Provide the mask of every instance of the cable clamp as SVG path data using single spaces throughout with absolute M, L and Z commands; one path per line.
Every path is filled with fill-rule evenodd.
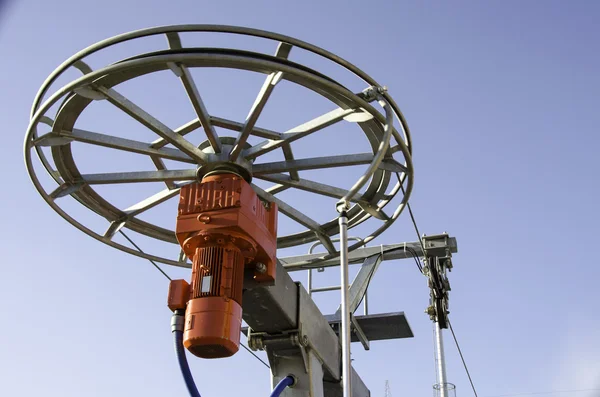
M 172 332 L 180 331 L 183 332 L 184 330 L 184 325 L 185 321 L 184 314 L 183 316 L 178 309 L 173 315 L 171 319 L 171 328 Z

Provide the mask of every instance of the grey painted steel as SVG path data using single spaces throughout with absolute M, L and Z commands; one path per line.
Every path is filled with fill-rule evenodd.
M 386 116 L 386 120 L 384 128 L 384 134 L 375 155 L 372 160 L 367 169 L 354 185 L 350 188 L 346 195 L 339 201 L 346 207 L 356 194 L 367 182 L 378 168 L 382 162 L 389 147 L 393 129 L 393 113 L 388 102 L 383 97 L 379 96 L 379 102 L 384 109 Z
M 276 269 L 276 279 L 273 286 L 262 286 L 245 290 L 243 296 L 243 318 L 246 323 L 255 330 L 270 333 L 278 333 L 284 330 L 296 329 L 298 326 L 298 286 L 291 278 L 279 262 Z M 252 274 L 246 278 L 245 285 L 247 286 L 252 279 Z
M 255 164 L 253 168 L 253 174 L 257 175 L 278 173 L 293 170 L 299 170 L 297 171 L 351 166 L 356 165 L 369 164 L 373 159 L 373 154 L 369 153 L 354 154 L 331 156 L 302 159 L 290 161 L 280 161 L 276 162 Z
M 383 313 L 354 316 L 354 320 L 361 328 L 366 338 L 370 341 L 388 340 L 410 338 L 415 337 L 404 313 L 402 312 L 393 312 L 391 313 Z M 339 331 L 340 319 L 333 314 L 323 316 L 327 319 L 332 328 L 336 333 Z M 352 342 L 359 342 L 358 336 L 352 333 Z M 243 328 L 242 331 L 247 336 L 247 328 Z
M 187 154 L 200 164 L 204 164 L 207 160 L 205 153 L 176 133 L 164 124 L 112 88 L 100 87 L 96 90 L 104 95 L 108 101 L 126 113 L 171 144 Z
M 271 372 L 271 388 L 274 388 L 278 382 L 290 374 L 294 376 L 296 382 L 294 386 L 290 388 L 286 388 L 280 395 L 284 397 L 329 397 L 331 394 L 324 393 L 323 370 L 318 358 L 312 350 L 308 350 L 306 354 L 306 358 L 297 355 L 287 356 L 282 359 L 276 359 L 270 360 Z M 272 354 L 268 357 L 275 357 Z
M 215 126 L 227 129 L 234 131 L 242 131 L 244 124 L 239 122 L 218 117 L 211 116 L 211 123 Z M 254 127 L 251 132 L 252 135 L 259 137 L 271 139 L 278 139 L 281 137 L 281 133 L 258 127 Z
M 328 320 L 320 311 L 305 289 L 298 283 L 294 283 L 288 273 L 279 264 L 275 284 L 269 287 L 253 285 L 251 272 L 246 276 L 243 318 L 253 330 L 242 330 L 249 335 L 249 345 L 253 348 L 263 349 L 267 352 L 274 382 L 291 373 L 302 381 L 299 388 L 290 389 L 285 393 L 305 393 L 292 395 L 310 396 L 319 392 L 320 388 L 325 388 L 325 396 L 342 395 L 340 343 Z M 369 396 L 368 391 L 358 376 L 353 372 L 352 381 L 356 388 L 353 396 Z M 357 322 L 364 321 L 357 317 Z
M 168 188 L 152 196 L 137 203 L 132 205 L 124 210 L 128 217 L 136 216 L 165 201 L 178 195 L 179 193 L 179 188 L 175 187 L 171 189 Z
M 348 246 L 347 223 L 346 211 L 342 211 L 339 217 L 340 237 L 340 251 L 341 305 L 341 326 L 340 339 L 342 347 L 342 373 L 343 397 L 352 397 L 351 368 L 351 324 L 350 319 L 351 313 L 349 307 L 349 279 Z
M 335 379 L 340 379 L 340 347 L 338 337 L 331 328 L 328 321 L 322 314 L 317 306 L 303 287 L 299 285 L 298 290 L 299 314 L 298 312 L 300 334 L 305 341 L 306 347 L 314 351 L 321 361 L 328 374 Z
M 229 157 L 231 161 L 236 161 L 242 150 L 270 96 L 278 82 L 281 80 L 282 72 L 278 71 L 274 71 L 267 76 L 250 111 L 230 153 Z M 287 43 L 279 43 L 279 44 L 275 57 L 288 59 L 287 58 L 291 50 L 292 46 Z
M 290 180 L 299 181 L 298 186 L 316 189 L 316 185 L 303 181 L 297 171 L 327 165 L 322 162 L 337 161 L 337 165 L 354 164 L 353 160 L 332 156 L 319 159 L 294 159 L 289 143 L 358 110 L 371 114 L 372 119 L 357 124 L 368 136 L 371 152 L 360 159 L 362 164 L 370 164 L 375 157 L 385 134 L 386 118 L 367 102 L 364 95 L 352 93 L 335 81 L 306 67 L 276 56 L 229 49 L 182 48 L 178 34 L 184 32 L 219 32 L 252 36 L 274 41 L 286 48 L 296 47 L 317 54 L 352 72 L 370 87 L 380 87 L 374 80 L 351 64 L 322 49 L 289 37 L 253 29 L 212 25 L 181 25 L 140 30 L 111 38 L 81 51 L 57 68 L 44 83 L 34 101 L 24 147 L 26 164 L 35 187 L 52 208 L 81 231 L 109 245 L 131 254 L 171 265 L 189 267 L 189 262 L 140 252 L 120 244 L 85 226 L 62 209 L 58 198 L 70 195 L 90 210 L 107 219 L 107 227 L 128 216 L 124 227 L 152 238 L 177 245 L 173 231 L 142 220 L 109 203 L 92 188 L 95 183 L 125 183 L 147 181 L 162 181 L 171 189 L 177 189 L 176 181 L 161 159 L 197 164 L 215 161 L 216 157 L 208 155 L 189 143 L 183 136 L 202 126 L 215 152 L 220 151 L 211 126 L 217 126 L 244 134 L 262 136 L 283 150 L 286 161 L 282 162 L 256 164 L 258 174 L 290 172 Z M 333 118 L 313 120 L 285 133 L 276 132 L 210 115 L 204 108 L 189 71 L 197 67 L 217 67 L 250 70 L 300 85 L 332 101 L 337 107 Z M 400 215 L 412 189 L 412 167 L 410 135 L 404 119 L 397 106 L 387 92 L 382 96 L 390 105 L 397 119 L 403 136 L 393 129 L 394 144 L 387 152 L 381 166 L 377 168 L 360 202 L 349 210 L 349 227 L 357 226 L 375 214 L 380 213 L 400 189 L 399 183 L 391 189 L 387 189 L 392 173 L 403 170 L 400 180 L 407 184 L 406 192 L 394 213 L 369 235 L 348 249 L 353 250 L 379 235 Z M 168 69 L 182 76 L 182 82 L 198 118 L 173 131 L 115 90 L 114 86 L 142 75 Z M 78 141 L 148 155 L 158 170 L 153 174 L 131 173 L 124 175 L 98 174 L 87 175 L 89 182 L 83 178 L 72 157 L 71 143 Z M 150 144 L 102 134 L 74 129 L 74 123 L 84 109 L 96 100 L 107 100 L 161 137 Z M 113 45 L 153 35 L 166 35 L 171 49 L 149 54 L 140 54 L 94 71 L 83 62 L 87 57 Z M 329 241 L 337 232 L 336 221 L 332 220 L 314 229 L 278 238 L 278 246 L 282 248 L 321 240 L 329 249 L 322 259 L 336 258 L 339 253 Z M 36 154 L 44 167 L 60 187 L 48 193 L 39 180 L 32 162 L 32 151 Z M 55 81 L 72 67 L 79 69 L 84 75 L 58 89 L 54 86 Z M 40 123 L 52 125 L 52 132 L 38 141 L 37 129 Z M 49 109 L 61 100 L 62 105 L 52 121 L 49 117 Z M 44 144 L 50 146 L 56 170 L 42 150 Z M 390 156 L 401 152 L 404 162 L 403 168 Z M 269 192 L 278 192 L 287 186 L 276 186 Z M 170 142 L 176 149 L 164 148 Z
M 169 66 L 176 76 L 180 78 L 192 105 L 198 117 L 198 121 L 201 125 L 205 132 L 212 148 L 215 153 L 221 153 L 222 150 L 221 143 L 215 130 L 210 121 L 210 117 L 191 74 L 186 66 L 182 65 L 170 64 Z M 182 44 L 178 33 L 174 32 L 166 34 L 170 49 L 182 49 Z
M 382 260 L 382 255 L 380 254 L 366 258 L 361 268 L 353 280 L 349 290 L 348 309 L 350 313 L 354 313 L 365 296 L 367 289 L 373 276 L 377 270 Z M 334 315 L 341 316 L 342 310 L 341 304 Z
M 82 174 L 79 179 L 88 185 L 101 184 L 137 183 L 147 182 L 169 181 L 167 180 L 176 181 L 196 180 L 196 171 L 194 168 L 189 170 L 173 170 L 151 171 L 127 172 L 96 174 Z
M 371 395 L 370 391 L 357 373 L 354 368 L 351 368 L 352 387 L 353 397 L 370 397 Z M 325 396 L 330 397 L 343 397 L 343 393 L 338 383 L 331 382 L 325 381 L 324 386 Z
M 349 252 L 348 259 L 350 264 L 362 263 L 368 257 L 375 255 L 382 254 L 384 260 L 389 260 L 404 259 L 412 257 L 412 253 L 409 251 L 413 251 L 420 257 L 425 256 L 420 242 L 408 242 L 397 244 L 376 246 L 361 248 Z M 294 271 L 318 268 L 323 267 L 339 266 L 339 259 L 332 259 L 322 260 L 322 254 L 311 254 L 278 258 L 284 268 L 289 271 Z M 456 253 L 458 249 L 456 239 L 447 235 L 440 235 L 439 240 L 431 241 L 427 242 L 432 245 L 425 248 L 430 249 L 448 250 L 452 253 Z
M 342 120 L 348 115 L 356 112 L 356 109 L 343 109 L 339 108 L 325 114 L 291 129 L 281 134 L 279 138 L 274 140 L 272 139 L 262 142 L 245 151 L 244 154 L 246 158 L 254 158 L 267 153 L 280 147 L 287 144 L 288 145 L 293 142 L 308 135 L 316 132 L 332 125 Z
M 340 199 L 347 194 L 346 190 L 325 184 L 305 179 L 297 180 L 292 179 L 291 177 L 283 174 L 274 173 L 272 174 L 257 174 L 256 178 L 263 180 L 272 182 L 310 192 L 326 196 Z M 350 201 L 356 202 L 360 201 L 361 197 L 353 197 Z M 289 171 L 298 172 L 297 168 Z
M 221 145 L 216 132 L 210 121 L 210 117 L 202 99 L 201 98 L 192 76 L 187 67 L 179 65 L 180 74 L 178 76 L 181 80 L 196 113 L 199 121 L 206 134 L 211 146 L 215 153 L 221 153 Z
M 370 344 L 369 340 L 362 329 L 359 323 L 358 323 L 353 315 L 350 316 L 352 328 L 352 332 L 359 340 L 363 346 L 363 347 L 366 351 L 370 350 Z M 350 342 L 351 340 L 352 342 L 352 336 L 351 338 Z
M 442 330 L 436 321 L 434 324 L 435 329 L 436 349 L 436 359 L 439 387 L 440 397 L 448 397 L 448 391 L 446 374 L 445 361 L 443 338 Z
M 359 325 L 367 340 L 372 341 L 410 338 L 414 337 L 412 330 L 403 312 L 395 312 L 391 313 L 373 314 L 361 316 L 354 316 L 355 323 Z M 334 314 L 325 316 L 336 332 L 339 332 L 340 318 Z M 351 339 L 352 342 L 360 342 L 357 334 L 353 333 Z
M 37 146 L 60 146 L 68 144 L 74 141 L 86 143 L 129 152 L 136 153 L 193 164 L 197 163 L 190 156 L 180 150 L 171 148 L 163 148 L 159 149 L 151 147 L 148 143 L 103 134 L 79 129 L 74 129 L 71 131 L 60 131 L 56 133 L 52 132 L 38 138 L 34 143 Z

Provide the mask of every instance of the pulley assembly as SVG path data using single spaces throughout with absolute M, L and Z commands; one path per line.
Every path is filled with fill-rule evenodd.
M 198 396 L 183 348 L 198 357 L 210 359 L 233 356 L 239 349 L 241 331 L 256 335 L 278 352 L 267 352 L 272 363 L 272 382 L 278 395 L 284 388 L 294 386 L 298 395 L 323 396 L 325 386 L 336 389 L 330 393 L 349 397 L 353 375 L 350 359 L 351 329 L 359 329 L 351 311 L 356 309 L 358 293 L 349 300 L 348 277 L 349 252 L 359 249 L 385 231 L 402 213 L 412 192 L 413 180 L 410 133 L 402 114 L 387 90 L 359 68 L 325 50 L 292 37 L 249 28 L 214 25 L 182 25 L 145 29 L 116 36 L 91 46 L 68 59 L 48 77 L 35 98 L 24 147 L 26 165 L 33 184 L 47 203 L 68 222 L 97 240 L 128 253 L 158 263 L 191 269 L 189 278 L 170 281 L 167 306 L 173 311 L 172 327 L 180 367 L 191 395 Z M 343 315 L 330 320 L 342 322 L 337 334 L 300 284 L 293 282 L 276 256 L 278 250 L 319 242 L 326 252 L 293 263 L 297 269 L 311 269 L 340 258 Z M 219 117 L 207 107 L 196 82 L 197 72 L 215 68 L 263 75 L 264 81 L 244 121 Z M 178 83 L 196 117 L 172 127 L 124 93 L 123 86 L 134 80 L 159 73 Z M 261 126 L 261 114 L 280 85 L 292 85 L 326 101 L 331 110 L 278 132 Z M 130 117 L 156 136 L 154 140 L 135 140 L 124 127 L 102 132 L 84 122 L 94 117 L 80 117 L 100 101 Z M 356 129 L 362 139 L 352 142 L 364 147 L 360 152 L 340 153 L 344 146 L 324 141 L 313 148 L 333 153 L 315 156 L 311 150 L 298 158 L 292 147 L 309 137 L 316 138 L 323 129 L 342 124 L 345 129 Z M 105 171 L 89 173 L 79 164 L 91 145 L 136 156 L 137 170 L 115 172 L 111 156 L 98 157 L 98 167 L 112 165 Z M 164 44 L 152 51 L 132 54 L 101 67 L 94 67 L 99 55 L 112 48 L 131 49 L 121 44 L 161 36 Z M 256 39 L 273 45 L 270 53 L 234 48 L 206 47 L 204 38 L 216 34 Z M 361 85 L 359 93 L 292 57 L 292 50 L 329 63 Z M 335 182 L 309 179 L 322 177 L 318 171 L 333 169 L 340 173 L 358 165 L 360 169 L 352 186 L 339 188 Z M 152 183 L 156 190 L 141 200 L 125 204 L 129 196 L 108 194 L 101 187 L 124 188 Z M 278 217 L 300 225 L 302 230 L 278 234 Z M 134 233 L 148 242 L 144 249 L 125 243 L 133 241 L 124 233 Z M 337 216 L 327 221 L 314 220 L 324 207 Z M 301 211 L 302 200 L 293 191 L 311 194 L 310 205 Z M 348 230 L 360 226 L 361 233 L 349 247 Z M 162 223 L 146 214 L 163 208 Z M 80 73 L 76 78 L 59 87 L 70 72 Z M 412 337 L 409 330 L 386 338 Z M 191 139 L 195 130 L 203 131 L 201 140 Z M 202 36 L 196 44 L 185 45 L 191 37 Z M 407 323 L 403 315 L 395 314 L 395 322 Z M 259 291 L 244 302 L 247 290 Z M 243 318 L 252 330 L 241 330 Z M 292 106 L 299 113 L 303 106 Z

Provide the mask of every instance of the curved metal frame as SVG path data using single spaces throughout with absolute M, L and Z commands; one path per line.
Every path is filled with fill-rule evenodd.
M 384 223 L 371 234 L 349 248 L 355 249 L 372 240 L 390 226 L 400 214 L 409 198 L 413 182 L 410 136 L 405 120 L 392 98 L 370 77 L 350 63 L 322 49 L 290 37 L 248 28 L 211 25 L 182 25 L 147 29 L 120 35 L 93 45 L 70 58 L 52 73 L 43 85 L 35 98 L 24 146 L 26 165 L 34 185 L 51 207 L 77 228 L 100 241 L 131 254 L 171 265 L 189 267 L 187 262 L 139 252 L 110 240 L 122 226 L 165 242 L 176 243 L 173 232 L 136 218 L 139 213 L 176 195 L 179 186 L 174 183 L 194 179 L 196 170 L 182 171 L 157 170 L 133 173 L 81 175 L 71 155 L 70 142 L 76 141 L 149 155 L 154 160 L 163 158 L 199 165 L 217 161 L 246 162 L 254 177 L 279 184 L 266 191 L 254 185 L 255 190 L 264 200 L 277 202 L 281 212 L 306 227 L 307 231 L 278 238 L 278 247 L 283 248 L 320 240 L 329 252 L 315 261 L 332 258 L 340 254 L 330 241 L 337 232 L 337 219 L 321 225 L 275 197 L 278 192 L 287 188 L 296 188 L 354 203 L 348 212 L 349 227 L 355 227 L 373 215 Z M 216 67 L 249 70 L 266 74 L 265 83 L 245 123 L 220 119 L 207 114 L 189 71 L 190 67 Z M 132 78 L 170 68 L 181 80 L 199 118 L 175 130 L 171 130 L 112 88 Z M 333 102 L 338 108 L 302 126 L 282 134 L 257 128 L 256 122 L 271 90 L 282 79 L 301 85 Z M 351 114 L 369 112 L 371 119 L 359 123 L 369 141 L 373 153 L 295 160 L 291 154 L 291 142 L 328 126 Z M 160 139 L 151 144 L 75 129 L 75 121 L 92 101 L 106 99 L 159 135 Z M 179 32 L 215 32 L 254 36 L 280 42 L 276 56 L 232 49 L 184 48 L 178 36 Z M 151 35 L 166 35 L 170 46 L 168 50 L 138 55 L 94 71 L 83 62 L 84 58 L 112 45 Z M 125 210 L 121 210 L 106 201 L 92 189 L 93 184 L 133 182 L 162 181 L 167 184 L 167 189 Z M 307 67 L 287 60 L 287 55 L 293 45 L 334 62 L 353 73 L 368 84 L 367 91 L 355 94 L 333 80 Z M 333 160 L 338 165 L 370 164 L 367 171 L 349 191 L 298 178 L 298 170 L 330 167 Z M 69 216 L 54 200 L 68 194 L 112 223 L 104 236 L 96 233 Z M 44 190 L 35 172 L 31 157 L 34 148 L 44 167 L 60 186 L 50 194 Z M 44 98 L 58 77 L 71 67 L 77 67 L 84 75 L 56 91 L 42 104 Z M 212 150 L 200 150 L 182 137 L 200 126 L 205 129 Z M 225 153 L 212 125 L 216 125 L 238 132 L 238 137 L 229 153 Z M 248 165 L 260 155 L 281 147 L 287 161 Z M 391 216 L 384 215 L 383 209 L 402 188 L 403 200 Z M 244 145 L 250 134 L 265 137 L 269 139 L 244 151 Z M 39 122 L 51 125 L 53 131 L 41 137 L 36 134 Z M 41 146 L 50 146 L 57 169 L 53 169 L 42 150 Z M 45 116 L 49 109 L 61 100 L 60 106 L 54 121 Z M 393 172 L 399 180 L 390 193 L 386 193 Z M 377 99 L 385 112 L 385 116 L 368 103 Z M 400 136 L 392 124 L 395 115 L 405 136 Z M 392 154 L 402 152 L 405 162 L 401 165 L 393 159 Z M 354 197 L 369 180 L 369 184 L 363 196 Z M 163 148 L 169 142 L 178 149 Z M 390 146 L 392 136 L 397 143 Z

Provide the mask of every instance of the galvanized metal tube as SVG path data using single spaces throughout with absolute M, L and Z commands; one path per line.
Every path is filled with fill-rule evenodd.
M 309 296 L 313 295 L 312 294 L 312 270 L 314 269 L 308 269 L 308 273 L 307 288 Z
M 442 329 L 440 329 L 438 321 L 434 323 L 436 343 L 437 372 L 438 376 L 439 388 L 439 397 L 448 397 L 448 392 L 446 374 L 445 361 L 443 341 Z
M 342 375 L 343 397 L 352 397 L 351 384 L 351 344 L 349 300 L 349 268 L 348 255 L 347 214 L 345 210 L 342 210 L 339 217 L 340 239 L 341 297 L 341 328 L 340 333 L 342 349 Z

